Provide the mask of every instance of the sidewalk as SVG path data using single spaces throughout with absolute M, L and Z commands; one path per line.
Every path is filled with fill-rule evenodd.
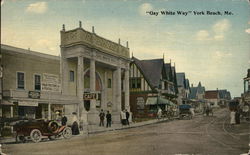
M 165 118 L 163 118 L 159 120 L 157 119 L 147 121 L 139 122 L 135 123 L 131 122 L 130 125 L 122 126 L 124 125 L 118 124 L 112 124 L 111 127 L 107 128 L 105 127 L 101 127 L 98 125 L 88 125 L 87 130 L 85 127 L 83 131 L 80 131 L 80 134 L 73 137 L 85 136 L 87 135 L 100 133 L 105 132 L 111 131 L 120 130 L 126 129 L 139 127 L 152 124 L 163 122 L 169 121 L 171 121 Z M 15 142 L 15 138 L 13 137 L 0 137 L 0 144 L 9 143 L 13 143 Z

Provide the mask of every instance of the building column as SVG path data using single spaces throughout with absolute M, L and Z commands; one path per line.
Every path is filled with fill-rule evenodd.
M 124 84 L 125 96 L 125 109 L 127 109 L 127 111 L 130 111 L 129 96 L 129 70 L 127 67 L 125 70 Z
M 117 69 L 117 80 L 116 78 L 117 82 L 117 87 L 116 96 L 117 106 L 117 110 L 118 112 L 121 111 L 121 83 L 122 85 L 121 80 L 121 69 L 119 66 Z
M 104 76 L 104 80 L 102 85 L 102 89 L 101 104 L 101 108 L 105 110 L 107 110 L 107 90 L 108 82 L 107 84 L 108 80 L 107 77 L 107 73 L 105 70 Z
M 96 80 L 95 65 L 95 61 L 96 60 L 92 59 L 90 61 L 90 89 L 91 93 L 95 93 L 96 89 L 96 82 L 95 84 Z M 96 100 L 94 99 L 93 98 L 90 102 L 90 111 L 95 111 L 96 109 Z
M 84 87 L 84 77 L 83 73 L 84 67 L 84 63 L 83 56 L 78 56 L 78 60 L 77 73 L 77 94 L 79 101 L 79 108 L 80 112 L 84 112 L 86 111 L 84 107 L 83 99 Z
M 117 107 L 116 109 L 117 105 L 116 95 L 117 89 L 117 70 L 114 70 L 112 76 L 112 110 L 115 111 L 116 111 Z
M 10 106 L 10 118 L 14 117 L 13 116 L 13 106 Z
M 51 104 L 49 102 L 48 107 L 48 119 L 51 120 Z
M 62 91 L 61 89 L 62 94 L 67 95 L 68 93 L 68 84 L 69 78 L 68 80 L 69 76 L 68 62 L 67 58 L 63 58 L 63 56 L 61 56 L 60 68 L 61 76 L 61 84 L 62 88 L 61 86 Z

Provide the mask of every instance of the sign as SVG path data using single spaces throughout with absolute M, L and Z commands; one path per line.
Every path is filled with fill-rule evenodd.
M 136 100 L 137 109 L 144 109 L 144 105 L 145 101 L 143 97 L 137 97 Z
M 26 101 L 19 101 L 18 104 L 18 106 L 38 106 L 38 102 Z
M 28 96 L 30 98 L 35 99 L 39 99 L 40 97 L 40 92 L 33 91 L 29 91 Z
M 59 92 L 60 90 L 60 83 L 59 76 L 57 75 L 44 73 L 43 75 L 42 86 L 42 90 L 44 91 Z
M 86 100 L 92 100 L 97 99 L 97 94 L 95 93 L 84 93 L 83 95 L 83 99 Z

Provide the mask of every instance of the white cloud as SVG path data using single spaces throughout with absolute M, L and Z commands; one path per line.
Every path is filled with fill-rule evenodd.
M 4 3 L 4 0 L 1 0 L 1 7 Z
M 214 40 L 223 40 L 224 39 L 224 35 L 215 35 L 214 38 Z
M 205 30 L 201 30 L 197 32 L 196 37 L 197 40 L 209 40 L 210 38 L 209 39 L 210 35 L 209 32 Z
M 249 34 L 250 34 L 250 28 L 249 28 L 244 31 Z
M 229 20 L 225 19 L 221 20 L 214 24 L 213 27 L 212 26 L 214 32 L 218 34 L 224 33 L 224 32 L 228 31 L 231 26 L 231 24 Z
M 220 59 L 225 58 L 232 57 L 232 53 L 228 52 L 216 51 L 215 50 L 214 55 L 216 59 Z
M 45 2 L 39 2 L 30 4 L 29 5 L 26 9 L 27 12 L 38 13 L 39 14 L 43 13 L 47 11 L 47 3 Z
M 209 30 L 201 30 L 196 33 L 196 39 L 201 41 L 204 40 L 214 40 L 219 41 L 224 40 L 226 32 L 230 30 L 231 25 L 230 21 L 226 19 L 222 19 L 224 20 L 221 20 L 217 22 L 213 25 L 212 26 Z
M 139 14 L 143 16 L 147 15 L 146 14 L 146 11 L 153 11 L 153 6 L 149 3 L 143 3 L 143 4 L 139 6 Z

